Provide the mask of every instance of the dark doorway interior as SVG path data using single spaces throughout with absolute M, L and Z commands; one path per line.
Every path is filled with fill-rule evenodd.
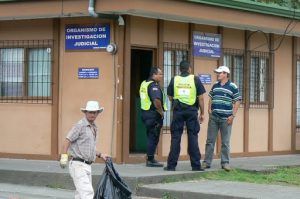
M 139 91 L 141 82 L 148 78 L 151 66 L 153 65 L 153 50 L 135 49 L 131 49 L 131 87 L 130 122 L 130 153 L 146 153 L 146 130 L 143 123 L 142 124 L 141 115 Z

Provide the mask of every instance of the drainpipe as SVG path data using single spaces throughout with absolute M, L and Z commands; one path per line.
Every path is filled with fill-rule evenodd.
M 118 19 L 119 26 L 120 25 L 125 25 L 124 20 L 121 15 L 110 14 L 106 14 L 96 13 L 95 10 L 95 0 L 89 0 L 89 4 L 88 11 L 90 15 L 91 16 L 97 18 L 114 19 Z

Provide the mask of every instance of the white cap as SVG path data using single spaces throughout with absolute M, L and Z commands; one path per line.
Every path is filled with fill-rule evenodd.
M 81 108 L 82 113 L 83 112 L 88 111 L 96 111 L 100 113 L 104 110 L 104 108 L 99 106 L 99 103 L 96 101 L 88 101 L 85 108 Z
M 218 68 L 214 70 L 216 73 L 226 72 L 226 73 L 230 74 L 230 71 L 228 67 L 226 66 L 219 66 Z

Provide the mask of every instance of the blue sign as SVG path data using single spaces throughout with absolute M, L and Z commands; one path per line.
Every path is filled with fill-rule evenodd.
M 97 24 L 93 25 L 67 25 L 65 29 L 65 49 L 68 50 L 87 50 L 102 49 L 107 47 L 107 46 L 110 42 L 110 25 L 108 24 Z
M 78 78 L 81 79 L 98 79 L 99 77 L 99 68 L 78 68 Z
M 206 33 L 198 32 L 194 32 L 193 35 L 193 55 L 196 56 L 206 57 L 217 58 L 221 57 L 221 35 L 219 34 Z
M 198 76 L 200 80 L 202 83 L 203 84 L 211 84 L 212 82 L 211 74 L 199 74 Z

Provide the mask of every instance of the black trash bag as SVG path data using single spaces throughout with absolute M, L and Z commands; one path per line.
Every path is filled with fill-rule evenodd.
M 112 162 L 111 158 L 108 158 L 106 162 L 106 166 L 100 179 L 98 183 L 97 188 L 95 191 L 94 199 L 131 199 L 131 195 L 132 193 L 128 186 L 121 178 L 118 173 L 115 169 Z

